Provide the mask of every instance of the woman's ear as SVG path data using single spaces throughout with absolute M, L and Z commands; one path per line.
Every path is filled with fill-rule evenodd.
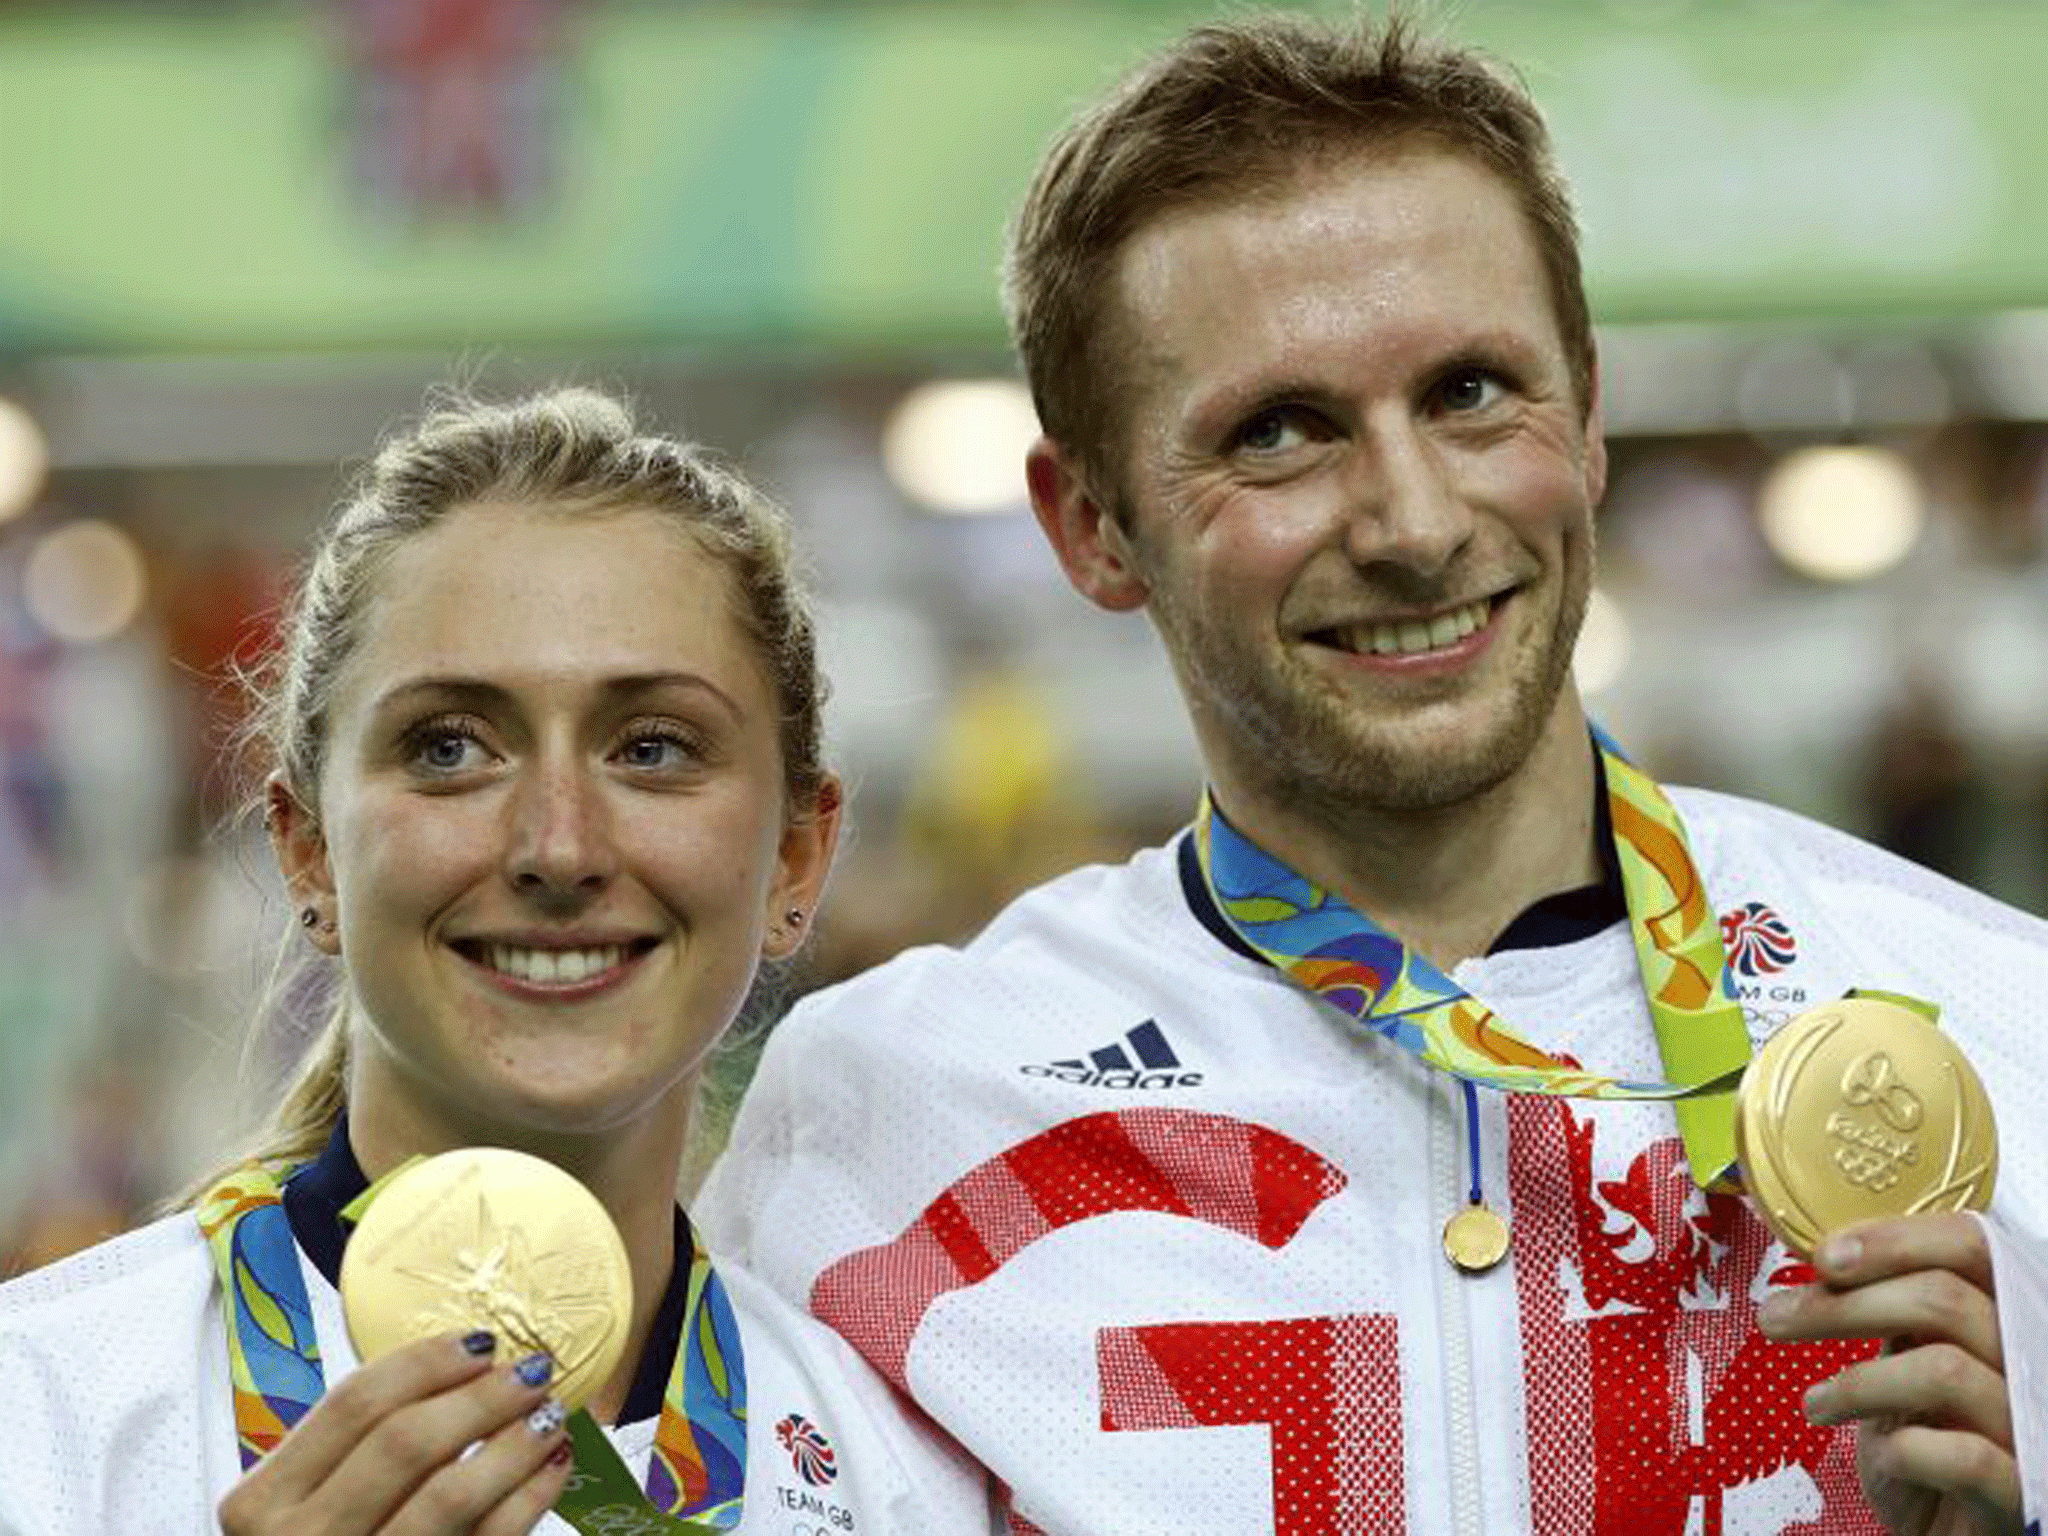
M 783 960 L 796 951 L 813 921 L 826 884 L 841 824 L 844 792 L 838 777 L 825 774 L 814 807 L 790 821 L 783 831 L 778 856 L 778 876 L 771 889 L 764 954 L 771 960 Z
M 323 831 L 316 817 L 280 778 L 272 777 L 265 786 L 266 826 L 290 900 L 311 942 L 325 953 L 338 954 L 339 944 L 334 885 Z

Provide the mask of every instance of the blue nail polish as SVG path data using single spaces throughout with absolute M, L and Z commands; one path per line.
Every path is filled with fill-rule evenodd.
M 530 1388 L 537 1388 L 547 1383 L 553 1374 L 554 1362 L 547 1354 L 537 1352 L 518 1361 L 514 1367 L 514 1373 L 522 1384 Z
M 566 1418 L 566 1410 L 559 1400 L 551 1397 L 545 1401 L 528 1416 L 526 1422 L 530 1431 L 539 1436 L 549 1435 L 560 1429 Z
M 488 1356 L 495 1351 L 495 1335 L 489 1331 L 480 1329 L 467 1334 L 461 1341 L 461 1346 L 470 1355 L 480 1357 Z

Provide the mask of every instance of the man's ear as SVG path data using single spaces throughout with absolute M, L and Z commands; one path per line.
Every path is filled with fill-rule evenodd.
M 1589 398 L 1585 416 L 1582 473 L 1589 506 L 1598 509 L 1605 493 L 1608 465 L 1597 353 L 1589 370 L 1588 391 Z
M 790 821 L 783 831 L 778 854 L 779 870 L 770 895 L 764 953 L 767 958 L 780 961 L 796 951 L 814 921 L 834 855 L 842 818 L 844 789 L 839 778 L 825 775 L 814 808 Z
M 1149 593 L 1132 560 L 1128 538 L 1070 454 L 1052 438 L 1040 436 L 1026 455 L 1026 479 L 1035 515 L 1072 585 L 1097 605 L 1110 611 L 1128 611 L 1143 606 Z
M 274 777 L 266 784 L 266 826 L 289 897 L 315 946 L 330 954 L 338 952 L 337 920 L 332 869 L 323 832 L 316 817 L 279 778 Z M 314 913 L 313 921 L 304 922 L 306 912 Z

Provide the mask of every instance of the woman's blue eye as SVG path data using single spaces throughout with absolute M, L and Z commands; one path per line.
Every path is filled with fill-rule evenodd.
M 441 730 L 422 737 L 416 754 L 423 765 L 436 770 L 452 771 L 469 765 L 471 751 L 477 746 L 472 738 L 458 732 Z
M 620 755 L 632 766 L 646 768 L 664 768 L 678 766 L 693 759 L 696 754 L 691 743 L 677 736 L 662 734 L 641 734 L 628 739 Z
M 451 775 L 466 772 L 481 766 L 489 751 L 478 738 L 475 730 L 464 723 L 428 721 L 407 733 L 405 744 L 407 761 L 419 771 L 434 775 Z

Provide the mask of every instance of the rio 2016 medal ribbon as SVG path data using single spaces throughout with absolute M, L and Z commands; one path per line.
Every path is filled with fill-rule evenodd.
M 496 1335 L 501 1359 L 545 1352 L 554 1362 L 553 1393 L 573 1411 L 607 1382 L 625 1347 L 631 1317 L 632 1278 L 622 1241 L 602 1205 L 576 1178 L 546 1160 L 508 1148 L 460 1149 L 410 1163 L 374 1188 L 344 1255 L 341 1276 L 343 1307 L 351 1338 L 365 1361 L 435 1332 L 487 1329 Z
M 1828 1233 L 1868 1218 L 1987 1207 L 1997 1172 L 1996 1132 L 1991 1105 L 1978 1075 L 1948 1035 L 1926 1015 L 1896 1002 L 1854 994 L 1798 1015 L 1761 1047 L 1741 1080 L 1735 1123 L 1738 1158 L 1751 1200 L 1768 1226 L 1800 1259 L 1809 1259 Z

